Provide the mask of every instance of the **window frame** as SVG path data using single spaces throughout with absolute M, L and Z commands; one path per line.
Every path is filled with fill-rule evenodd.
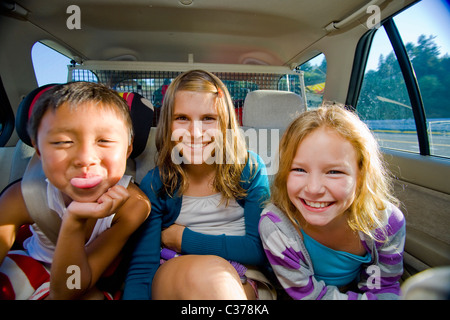
M 382 22 L 381 26 L 385 29 L 387 35 L 397 59 L 403 76 L 410 101 L 415 123 L 418 140 L 419 151 L 419 155 L 430 156 L 430 146 L 427 128 L 425 112 L 421 95 L 416 76 L 411 62 L 407 53 L 405 45 L 403 41 L 392 17 L 390 17 Z M 358 43 L 355 53 L 354 63 L 350 79 L 349 87 L 347 95 L 346 104 L 355 110 L 359 97 L 363 81 L 365 74 L 365 70 L 372 43 L 374 36 L 378 29 L 372 29 L 362 36 Z
M 9 140 L 14 130 L 15 124 L 15 120 L 14 113 L 12 109 L 11 105 L 4 87 L 1 76 L 0 77 L 0 101 L 2 106 L 0 109 L 0 120 L 2 127 L 0 133 L 0 147 L 4 147 Z
M 308 100 L 307 86 L 316 85 L 314 84 L 307 84 L 307 80 L 305 80 L 305 76 L 303 74 L 302 79 L 304 91 L 304 97 L 301 98 L 304 99 L 307 109 L 314 109 L 321 105 L 324 101 L 323 99 L 324 95 L 324 93 L 321 94 L 321 102 L 318 106 L 313 106 L 309 105 Z M 305 73 L 307 71 L 301 70 L 301 67 L 307 63 L 308 63 L 320 56 L 323 55 L 323 59 L 327 62 L 327 60 L 326 56 L 324 52 L 319 52 L 313 56 L 300 64 L 295 68 L 296 72 L 301 72 Z M 326 79 L 327 73 L 328 69 L 327 71 L 326 69 L 324 82 L 326 88 Z
M 418 136 L 419 150 L 421 155 L 430 155 L 430 148 L 427 129 L 425 112 L 421 95 L 417 79 L 411 62 L 407 53 L 406 48 L 402 40 L 399 32 L 392 18 L 389 18 L 383 25 L 383 26 L 390 41 L 399 64 L 402 74 L 404 78 L 410 101 L 415 121 L 417 134 Z

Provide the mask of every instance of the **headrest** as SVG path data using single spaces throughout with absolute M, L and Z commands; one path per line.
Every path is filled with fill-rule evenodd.
M 130 109 L 131 117 L 133 125 L 134 135 L 135 133 L 133 144 L 133 150 L 130 156 L 133 159 L 137 157 L 145 150 L 146 146 L 153 120 L 154 107 L 150 101 L 141 95 L 137 93 L 129 92 L 119 93 L 126 101 Z
M 248 93 L 244 102 L 243 113 L 243 127 L 264 128 L 269 128 L 285 129 L 295 117 L 306 110 L 305 104 L 300 96 L 292 92 L 272 90 L 256 90 Z
M 53 87 L 58 84 L 48 84 L 37 88 L 30 92 L 21 102 L 18 108 L 17 115 L 16 114 L 15 124 L 16 130 L 20 139 L 27 145 L 32 146 L 31 139 L 28 134 L 27 129 L 27 124 L 34 106 L 37 101 L 42 94 Z
M 135 158 L 143 152 L 146 146 L 151 126 L 152 126 L 154 108 L 151 102 L 138 93 L 130 93 L 119 93 L 126 101 L 130 109 L 130 110 L 134 133 L 133 150 L 130 156 L 131 158 Z M 15 126 L 20 139 L 27 145 L 32 146 L 31 140 L 27 131 L 27 123 L 36 102 L 43 93 L 57 84 L 48 84 L 35 89 L 24 98 L 20 104 L 17 113 Z

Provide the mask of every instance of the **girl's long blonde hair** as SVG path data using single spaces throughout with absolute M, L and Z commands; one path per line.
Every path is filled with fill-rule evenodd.
M 178 187 L 180 195 L 188 188 L 188 181 L 184 164 L 177 164 L 172 161 L 172 152 L 175 145 L 171 138 L 175 96 L 178 91 L 190 91 L 210 93 L 216 94 L 215 105 L 218 115 L 219 127 L 223 138 L 216 142 L 221 151 L 215 154 L 216 158 L 219 154 L 223 159 L 215 159 L 216 171 L 213 186 L 216 191 L 222 193 L 222 199 L 227 201 L 233 198 L 243 198 L 246 194 L 245 190 L 240 186 L 241 174 L 248 160 L 248 155 L 245 140 L 239 128 L 233 104 L 229 93 L 226 87 L 220 79 L 211 73 L 201 70 L 193 70 L 182 74 L 175 78 L 168 88 L 165 94 L 156 133 L 156 147 L 158 152 L 156 161 L 165 190 L 169 195 L 173 196 Z
M 354 201 L 346 212 L 348 224 L 352 230 L 362 232 L 376 240 L 382 239 L 376 230 L 383 230 L 384 218 L 383 213 L 388 202 L 398 205 L 397 199 L 391 195 L 392 188 L 390 176 L 383 162 L 380 150 L 377 142 L 366 125 L 361 121 L 355 113 L 347 110 L 342 106 L 333 105 L 327 106 L 325 105 L 317 109 L 305 112 L 293 121 L 287 129 L 281 140 L 279 153 L 280 165 L 271 187 L 271 202 L 284 211 L 292 222 L 296 225 L 300 214 L 288 197 L 286 181 L 299 145 L 308 134 L 321 127 L 325 127 L 336 130 L 340 135 L 352 144 L 357 154 L 357 162 L 359 170 L 357 187 Z

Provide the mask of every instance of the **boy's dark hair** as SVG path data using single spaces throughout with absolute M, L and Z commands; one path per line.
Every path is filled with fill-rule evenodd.
M 130 144 L 133 136 L 133 127 L 129 108 L 125 100 L 113 90 L 104 85 L 90 82 L 71 82 L 69 83 L 55 86 L 43 93 L 34 106 L 29 119 L 27 128 L 29 136 L 35 144 L 37 141 L 37 132 L 42 119 L 47 110 L 54 111 L 63 104 L 68 103 L 71 108 L 77 108 L 80 104 L 89 103 L 99 104 L 99 107 L 105 107 L 115 111 L 118 115 L 122 117 L 129 131 L 130 140 Z

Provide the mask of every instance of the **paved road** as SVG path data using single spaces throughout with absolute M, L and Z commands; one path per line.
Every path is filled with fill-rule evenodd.
M 416 134 L 408 133 L 400 133 L 378 132 L 375 131 L 374 134 L 378 140 L 380 145 L 383 147 L 402 150 L 414 152 L 418 153 L 419 151 L 417 136 Z M 444 135 L 432 135 L 430 138 L 431 154 L 445 157 L 450 158 L 450 134 Z

